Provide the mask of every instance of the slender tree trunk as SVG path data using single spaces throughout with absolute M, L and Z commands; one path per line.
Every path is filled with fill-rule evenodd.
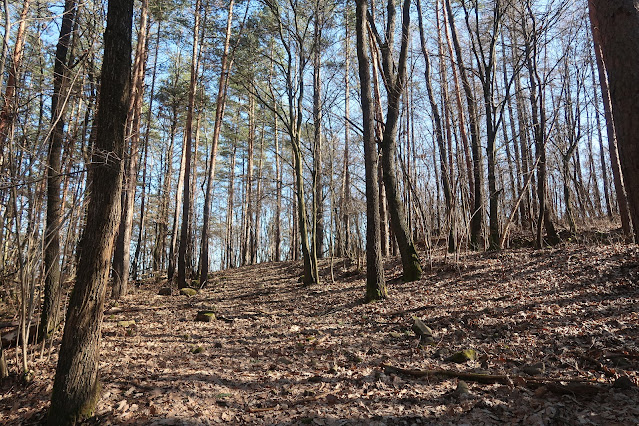
M 4 35 L 2 41 L 2 47 L 0 50 L 0 88 L 4 87 L 3 86 L 4 80 L 4 76 L 7 54 L 9 47 L 8 45 L 9 43 L 11 32 L 11 18 L 9 12 L 9 0 L 4 0 L 3 3 L 5 13 L 4 14 Z M 1 150 L 0 151 L 4 151 L 4 145 L 0 145 Z M 0 107 L 4 108 L 4 102 Z M 2 163 L 0 161 L 0 166 Z M 23 5 L 24 8 L 24 2 Z
M 224 47 L 222 55 L 220 75 L 218 83 L 218 88 L 214 126 L 211 153 L 209 161 L 209 169 L 206 184 L 205 196 L 203 208 L 203 221 L 201 237 L 200 256 L 199 262 L 200 268 L 199 280 L 202 287 L 206 284 L 208 279 L 209 263 L 209 234 L 210 208 L 216 163 L 219 140 L 224 114 L 229 76 L 232 58 L 229 58 L 229 50 L 232 24 L 234 0 L 230 0 L 228 8 Z
M 477 105 L 467 73 L 466 69 L 464 65 L 463 54 L 458 37 L 451 6 L 450 0 L 444 0 L 446 8 L 450 30 L 462 84 L 466 98 L 469 118 L 471 142 L 471 149 L 473 161 L 473 199 L 474 203 L 471 215 L 470 246 L 474 250 L 479 250 L 482 237 L 482 228 L 484 219 L 483 194 L 482 165 L 482 159 L 479 138 L 479 129 L 477 109 Z
M 258 262 L 259 258 L 260 237 L 261 221 L 262 197 L 263 166 L 264 152 L 264 142 L 265 134 L 264 123 L 262 123 L 260 138 L 260 146 L 258 164 L 258 172 L 256 186 L 255 215 L 255 225 L 254 227 L 255 231 L 252 239 L 251 254 L 251 263 L 254 264 Z
M 0 168 L 5 166 L 4 156 L 6 151 L 5 146 L 7 142 L 8 133 L 14 121 L 17 107 L 16 103 L 17 83 L 18 75 L 21 65 L 24 53 L 25 34 L 28 14 L 30 6 L 30 0 L 24 0 L 17 32 L 16 32 L 14 48 L 11 64 L 9 69 L 5 94 L 4 103 L 0 112 Z M 61 29 L 56 52 L 55 65 L 57 65 L 58 55 L 64 53 L 65 57 L 62 58 L 61 68 L 56 69 L 58 73 L 64 69 L 69 42 L 75 14 L 75 1 L 65 0 L 65 10 L 63 17 L 65 28 Z M 4 67 L 8 42 L 10 35 L 10 19 L 7 2 L 5 2 L 5 33 L 3 41 L 2 68 L 0 66 L 0 73 L 3 75 L 0 78 L 0 88 L 4 72 Z M 56 71 L 54 68 L 54 79 L 55 81 Z M 60 84 L 62 81 L 62 74 L 60 77 Z M 52 118 L 52 124 L 56 120 Z M 70 21 L 68 17 L 71 13 Z M 66 32 L 66 36 L 62 33 Z M 64 49 L 63 53 L 60 49 Z
M 469 205 L 474 206 L 474 185 L 473 162 L 471 155 L 470 146 L 468 139 L 465 115 L 462 100 L 461 90 L 457 68 L 455 65 L 453 49 L 450 37 L 448 19 L 445 6 L 442 4 L 442 11 L 444 32 L 448 54 L 450 59 L 455 89 L 455 98 L 458 114 L 459 126 L 461 139 L 464 152 L 464 156 L 469 192 Z
M 44 238 L 44 258 L 45 278 L 44 297 L 38 334 L 42 338 L 48 338 L 56 329 L 60 320 L 59 313 L 61 295 L 60 246 L 60 229 L 62 222 L 62 201 L 60 193 L 60 187 L 62 180 L 61 166 L 62 148 L 64 136 L 66 105 L 66 92 L 68 85 L 67 57 L 70 45 L 76 10 L 75 0 L 66 0 L 65 8 L 57 46 L 54 67 L 54 90 L 51 102 L 51 130 L 49 138 L 49 149 L 47 175 L 47 205 L 46 228 Z M 7 83 L 15 85 L 15 74 L 16 68 L 15 61 Z M 13 103 L 13 98 L 8 98 L 5 108 Z M 24 31 L 23 21 L 20 28 Z M 28 6 L 27 0 L 24 7 Z
M 245 196 L 244 200 L 245 210 L 243 225 L 241 264 L 244 265 L 250 264 L 250 249 L 251 241 L 254 230 L 254 223 L 252 219 L 253 213 L 253 176 L 254 160 L 255 126 L 255 98 L 249 93 L 249 98 L 248 115 L 249 121 L 247 155 L 247 165 L 245 173 L 245 187 L 244 192 Z
M 382 63 L 387 84 L 387 113 L 381 145 L 382 149 L 382 162 L 384 183 L 390 212 L 391 222 L 401 255 L 403 268 L 403 280 L 408 281 L 414 281 L 420 279 L 422 272 L 420 262 L 405 218 L 406 218 L 400 197 L 397 175 L 397 129 L 400 116 L 399 103 L 406 86 L 406 68 L 408 48 L 408 36 L 410 21 L 410 0 L 404 0 L 402 8 L 402 18 L 401 45 L 399 59 L 395 67 L 392 51 L 393 47 L 396 9 L 395 0 L 389 0 L 387 6 L 387 24 L 385 36 L 386 38 L 383 42 L 375 30 L 376 35 L 382 56 Z M 374 28 L 375 23 L 371 18 L 368 23 Z
M 451 189 L 450 175 L 447 163 L 447 150 L 445 145 L 441 118 L 434 94 L 431 81 L 429 53 L 427 49 L 423 26 L 423 22 L 421 0 L 417 0 L 418 22 L 421 48 L 425 63 L 424 79 L 425 78 L 427 93 L 433 116 L 433 120 L 435 127 L 435 135 L 440 154 L 441 180 L 446 206 L 447 221 L 449 225 L 448 251 L 452 253 L 456 251 L 454 224 L 453 197 Z
M 279 140 L 278 117 L 274 113 L 273 124 L 275 155 L 275 162 L 276 174 L 275 178 L 276 190 L 275 221 L 274 225 L 275 229 L 274 243 L 275 249 L 275 261 L 279 263 L 282 259 L 281 252 L 281 225 L 280 225 L 282 205 L 282 165 Z
M 79 258 L 75 285 L 71 295 L 53 388 L 48 424 L 62 425 L 73 424 L 91 415 L 99 398 L 98 368 L 101 326 L 104 308 L 105 292 L 118 217 L 122 179 L 122 163 L 130 84 L 133 0 L 110 0 L 108 5 L 107 26 L 104 38 L 104 55 L 101 78 L 102 86 L 96 120 L 96 135 L 93 160 L 89 167 L 88 183 L 91 194 L 86 217 L 86 226 L 79 244 Z
M 374 139 L 374 120 L 368 52 L 366 26 L 367 0 L 356 0 L 356 21 L 357 53 L 359 68 L 363 122 L 363 132 L 365 163 L 367 210 L 367 228 L 366 245 L 367 267 L 366 301 L 372 301 L 386 298 L 387 294 L 385 282 L 383 263 L 380 240 L 380 217 L 378 208 L 379 202 L 379 197 L 377 179 L 377 151 Z
M 142 189 L 140 209 L 140 222 L 135 254 L 132 267 L 133 279 L 138 279 L 139 261 L 143 239 L 143 234 L 145 226 L 146 215 L 147 177 L 149 139 L 152 125 L 153 104 L 157 71 L 157 65 L 161 28 L 161 21 L 158 21 L 158 27 L 155 46 L 154 59 L 149 99 L 149 104 L 146 119 L 146 126 L 144 140 L 144 152 L 142 185 Z M 166 215 L 160 219 L 164 220 Z
M 235 139 L 233 143 L 231 161 L 229 171 L 227 197 L 226 228 L 226 243 L 225 250 L 226 261 L 225 268 L 231 268 L 235 266 L 233 258 L 233 240 L 232 236 L 233 224 L 234 189 L 236 160 L 237 142 Z
M 201 4 L 200 0 L 196 0 L 194 13 L 195 17 L 193 31 L 193 43 L 190 81 L 186 122 L 185 129 L 185 141 L 184 184 L 182 206 L 182 219 L 177 264 L 178 273 L 177 278 L 178 288 L 182 288 L 187 287 L 186 279 L 188 274 L 187 253 L 187 246 L 191 244 L 190 225 L 190 218 L 192 196 L 191 191 L 191 169 L 193 122 L 193 118 L 195 107 L 195 98 L 199 68 L 199 44 L 200 22 L 200 10 Z
M 147 59 L 148 9 L 148 1 L 144 0 L 142 4 L 132 80 L 132 92 L 130 99 L 127 127 L 127 138 L 129 142 L 127 157 L 125 164 L 124 185 L 122 196 L 122 212 L 114 251 L 113 270 L 113 287 L 111 296 L 115 301 L 127 294 L 130 269 L 130 248 L 132 233 L 133 218 L 139 161 L 139 136 L 144 90 L 144 79 Z
M 350 159 L 349 144 L 350 146 L 350 34 L 348 22 L 348 14 L 349 8 L 345 8 L 345 66 L 344 64 L 345 72 L 344 83 L 345 87 L 344 102 L 345 113 L 344 122 L 344 146 L 342 193 L 340 210 L 341 210 L 342 229 L 343 237 L 339 236 L 341 244 L 337 245 L 339 251 L 338 256 L 348 256 L 350 252 L 350 222 L 351 194 Z
M 324 210 L 322 156 L 322 117 L 321 64 L 322 37 L 323 13 L 320 7 L 320 1 L 316 1 L 315 11 L 313 48 L 313 131 L 313 194 L 314 230 L 313 234 L 314 242 L 314 251 L 317 258 L 322 258 L 324 251 Z
M 172 167 L 174 146 L 177 123 L 174 119 L 170 125 L 169 136 L 169 144 L 165 159 L 166 168 L 163 174 L 164 178 L 162 188 L 157 195 L 160 197 L 159 218 L 157 225 L 157 232 L 155 245 L 153 251 L 153 270 L 157 271 L 174 264 L 172 259 L 174 250 L 173 237 L 171 238 L 169 260 L 168 265 L 166 263 L 166 237 L 168 236 L 169 222 L 169 213 L 171 186 L 173 171 Z M 180 168 L 179 176 L 183 176 L 182 168 Z M 180 192 L 178 187 L 177 194 L 179 199 Z M 168 280 L 170 281 L 172 277 L 172 270 Z M 175 228 L 176 218 L 174 216 L 174 228 Z M 173 228 L 172 236 L 176 233 Z
M 378 145 L 378 150 L 382 140 L 384 123 L 381 100 L 381 95 L 378 72 L 378 67 L 382 67 L 379 63 L 379 56 L 371 35 L 369 39 L 372 63 L 372 71 L 373 88 L 375 105 L 374 109 L 375 119 L 375 139 Z M 391 249 L 391 239 L 389 227 L 388 208 L 385 186 L 384 186 L 382 162 L 378 160 L 378 177 L 379 195 L 380 227 L 382 256 L 389 256 Z M 350 228 L 348 231 L 350 237 Z
M 609 219 L 613 217 L 610 195 L 608 172 L 605 156 L 605 151 L 603 141 L 603 135 L 601 121 L 601 114 L 597 108 L 595 112 L 597 132 L 597 136 L 599 151 L 604 197 L 606 208 L 606 213 Z M 590 53 L 590 63 L 592 86 L 595 93 L 595 101 L 597 105 L 603 104 L 603 100 L 602 98 L 600 104 L 600 86 L 598 89 L 595 74 L 595 67 L 594 63 L 595 61 L 592 57 L 592 53 Z M 593 185 L 598 186 L 597 180 Z M 594 175 L 594 166 L 593 164 L 593 177 Z

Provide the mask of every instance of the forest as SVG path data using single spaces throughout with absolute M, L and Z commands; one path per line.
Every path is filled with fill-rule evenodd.
M 639 0 L 97 0 L 55 2 L 2 0 L 0 72 L 0 424 L 317 424 L 321 425 L 508 424 L 639 424 Z

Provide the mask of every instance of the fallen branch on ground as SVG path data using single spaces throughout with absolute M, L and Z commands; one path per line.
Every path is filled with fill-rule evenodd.
M 552 391 L 561 389 L 564 392 L 587 393 L 594 393 L 599 391 L 603 387 L 609 387 L 610 384 L 601 382 L 591 379 L 569 378 L 554 378 L 528 377 L 517 375 L 501 375 L 466 372 L 454 370 L 442 369 L 425 370 L 409 369 L 383 364 L 381 366 L 387 374 L 401 374 L 416 377 L 438 377 L 456 378 L 467 381 L 489 384 L 497 383 L 511 385 L 527 386 L 536 388 L 542 386 L 547 386 Z M 569 385 L 558 385 L 561 383 L 566 383 Z

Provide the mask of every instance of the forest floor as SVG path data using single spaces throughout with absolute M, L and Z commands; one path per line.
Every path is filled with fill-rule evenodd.
M 311 424 L 315 425 L 508 424 L 587 424 L 620 425 L 639 424 L 639 246 L 614 243 L 580 243 L 539 250 L 523 248 L 494 253 L 463 253 L 457 260 L 438 251 L 430 265 L 423 254 L 425 268 L 422 280 L 404 284 L 397 260 L 389 259 L 385 267 L 390 296 L 383 302 L 363 304 L 365 275 L 341 260 L 332 263 L 335 282 L 331 282 L 331 262 L 321 261 L 323 284 L 306 288 L 299 283 L 300 265 L 292 262 L 262 264 L 214 273 L 213 283 L 191 297 L 180 295 L 160 296 L 157 291 L 167 283 L 160 280 L 145 282 L 105 313 L 100 366 L 103 387 L 96 414 L 87 424 Z M 0 423 L 12 425 L 41 423 L 48 407 L 60 337 L 48 357 L 33 356 L 34 380 L 26 386 L 13 379 L 0 385 Z M 432 339 L 416 337 L 411 328 L 417 317 L 432 329 Z M 216 318 L 210 322 L 194 322 L 199 310 L 214 310 Z M 470 359 L 452 361 L 458 351 L 466 351 Z M 11 368 L 15 371 L 15 351 L 7 351 Z

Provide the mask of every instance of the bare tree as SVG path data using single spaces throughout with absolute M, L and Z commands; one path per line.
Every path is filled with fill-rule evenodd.
M 381 144 L 382 156 L 383 177 L 393 230 L 400 250 L 403 268 L 403 280 L 408 281 L 414 281 L 420 279 L 422 273 L 420 261 L 418 256 L 407 224 L 403 206 L 400 199 L 397 162 L 397 130 L 400 114 L 399 102 L 406 85 L 406 72 L 410 19 L 410 0 L 404 0 L 402 7 L 402 16 L 400 50 L 396 63 L 394 55 L 395 31 L 397 8 L 395 0 L 389 0 L 387 4 L 387 17 L 384 40 L 377 29 L 373 16 L 369 12 L 367 16 L 369 25 L 380 50 L 383 73 L 383 78 L 387 91 L 387 111 Z
M 130 84 L 133 0 L 110 0 L 108 5 L 107 26 L 104 37 L 104 55 L 101 79 L 102 84 L 96 121 L 96 134 L 92 162 L 89 167 L 88 185 L 90 196 L 86 217 L 86 226 L 78 247 L 79 255 L 75 284 L 70 299 L 54 383 L 48 420 L 49 424 L 62 425 L 73 424 L 91 415 L 99 397 L 98 366 L 101 330 L 104 309 L 105 293 L 116 228 L 119 216 L 122 179 L 122 163 Z
M 61 161 L 64 135 L 66 104 L 65 93 L 69 85 L 69 73 L 67 59 L 76 12 L 76 5 L 75 0 L 66 0 L 56 51 L 54 70 L 54 90 L 51 101 L 51 111 L 52 111 L 47 174 L 47 214 L 44 247 L 45 284 L 39 331 L 39 337 L 46 338 L 53 332 L 59 323 L 60 287 L 60 228 L 62 220 L 62 203 L 60 188 L 62 180 Z
M 374 123 L 373 104 L 371 92 L 370 62 L 368 56 L 368 38 L 366 28 L 367 0 L 356 0 L 356 28 L 358 65 L 360 79 L 363 129 L 363 137 L 365 161 L 367 213 L 366 249 L 367 267 L 366 300 L 371 301 L 386 298 L 387 294 L 381 249 L 380 233 L 379 195 L 377 177 L 377 165 L 378 157 L 374 135 Z
M 192 180 L 191 173 L 193 134 L 193 123 L 199 67 L 200 35 L 200 16 L 201 0 L 196 0 L 194 8 L 193 40 L 188 101 L 184 143 L 185 147 L 183 192 L 182 209 L 182 221 L 180 231 L 180 237 L 177 261 L 177 280 L 178 288 L 182 288 L 187 287 L 186 279 L 188 274 L 187 255 L 187 248 L 191 243 L 190 225 L 192 200 L 191 181 Z

